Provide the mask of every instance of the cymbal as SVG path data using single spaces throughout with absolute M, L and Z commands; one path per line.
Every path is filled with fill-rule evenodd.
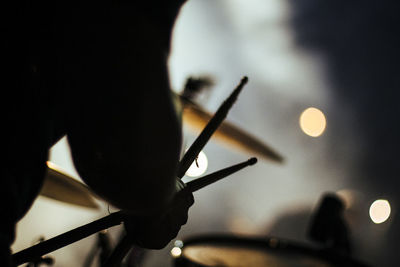
M 63 202 L 88 208 L 96 209 L 100 208 L 93 198 L 94 195 L 87 186 L 80 182 L 65 174 L 54 164 L 50 162 L 47 162 L 47 168 L 45 177 L 43 185 L 41 190 L 40 195 L 56 200 Z
M 224 144 L 229 146 L 251 154 L 252 155 L 256 155 L 267 160 L 282 163 L 284 158 L 274 150 L 250 134 L 229 122 L 228 121 L 224 121 L 214 134 L 213 136 Z M 201 131 L 212 117 L 212 114 L 204 110 L 197 104 L 184 97 L 180 97 L 183 110 L 182 114 L 183 122 L 195 131 Z

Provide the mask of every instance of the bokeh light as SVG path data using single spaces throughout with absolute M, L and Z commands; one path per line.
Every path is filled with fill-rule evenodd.
M 369 210 L 369 214 L 371 219 L 374 223 L 379 224 L 385 222 L 389 217 L 391 212 L 391 208 L 389 202 L 383 199 L 379 199 L 374 201 L 371 205 Z
M 170 252 L 170 255 L 171 253 L 172 257 L 177 258 L 181 256 L 182 252 L 181 248 L 177 247 L 173 247 Z
M 198 162 L 194 161 L 186 173 L 187 176 L 192 177 L 198 177 L 205 173 L 207 169 L 208 165 L 208 160 L 205 153 L 202 151 L 201 151 L 198 156 L 197 161 Z
M 183 246 L 183 241 L 179 240 L 177 240 L 174 242 L 174 246 L 177 247 L 182 248 Z
M 325 131 L 326 125 L 326 120 L 325 116 L 322 111 L 316 108 L 312 107 L 310 107 L 303 111 L 300 117 L 299 122 L 301 128 L 304 133 L 308 135 L 313 137 L 317 137 L 321 135 Z

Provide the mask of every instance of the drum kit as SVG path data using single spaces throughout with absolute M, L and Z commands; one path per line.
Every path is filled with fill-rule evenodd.
M 311 246 L 275 237 L 255 237 L 231 235 L 202 235 L 185 240 L 175 247 L 180 252 L 172 256 L 174 267 L 208 266 L 221 267 L 236 267 L 299 266 L 315 267 L 324 266 L 367 266 L 353 259 L 348 251 L 339 246 L 332 245 L 336 239 L 337 231 L 325 238 L 317 240 L 318 233 L 332 232 L 327 221 L 342 222 L 338 216 L 330 218 L 322 215 L 314 217 L 314 240 L 317 244 Z M 222 143 L 264 159 L 279 163 L 283 162 L 283 157 L 274 150 L 250 134 L 229 122 L 224 121 L 230 109 L 247 81 L 245 76 L 232 93 L 223 103 L 214 115 L 206 111 L 188 97 L 176 94 L 182 109 L 183 123 L 195 129 L 203 129 L 198 137 L 179 162 L 177 176 L 181 179 L 210 138 L 214 137 Z M 120 238 L 119 242 L 114 248 L 110 247 L 105 231 L 112 226 L 120 225 L 125 219 L 125 215 L 119 210 L 100 219 L 77 228 L 13 254 L 13 261 L 16 266 L 28 263 L 28 266 L 50 265 L 54 262 L 45 255 L 94 234 L 99 234 L 99 249 L 103 250 L 102 259 L 98 261 L 101 267 L 118 266 L 134 266 L 122 262 L 133 246 L 125 235 Z M 48 163 L 44 184 L 40 195 L 66 203 L 93 209 L 99 209 L 96 199 L 96 195 L 85 185 L 68 176 L 54 164 Z M 257 162 L 257 158 L 252 158 L 246 161 L 221 170 L 187 183 L 183 190 L 196 191 Z M 340 214 L 330 211 L 329 205 L 321 205 L 322 214 Z

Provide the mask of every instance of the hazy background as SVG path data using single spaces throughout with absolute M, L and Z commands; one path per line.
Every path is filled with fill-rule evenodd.
M 353 206 L 348 213 L 354 247 L 354 257 L 376 266 L 396 266 L 396 244 L 399 239 L 397 218 L 398 194 L 397 170 L 398 132 L 397 84 L 398 32 L 396 25 L 397 4 L 387 1 L 373 3 L 368 1 L 262 0 L 190 0 L 182 9 L 174 31 L 172 50 L 169 63 L 172 89 L 178 93 L 189 76 L 211 75 L 215 80 L 215 86 L 201 97 L 201 105 L 210 112 L 214 112 L 244 75 L 249 76 L 249 81 L 228 116 L 229 120 L 271 146 L 286 158 L 283 165 L 261 160 L 255 165 L 194 194 L 196 202 L 190 211 L 188 224 L 181 231 L 178 238 L 184 240 L 194 235 L 222 232 L 269 236 L 305 241 L 309 217 L 324 192 L 331 191 L 352 192 Z M 101 211 L 91 211 L 39 197 L 29 213 L 19 224 L 17 241 L 14 245 L 15 252 L 30 245 L 41 236 L 48 238 L 108 214 L 107 205 L 103 203 Z M 250 156 L 211 140 L 204 150 L 209 160 L 208 173 L 245 160 Z M 93 245 L 94 236 L 51 254 L 56 258 L 56 267 L 81 265 Z M 299 116 L 307 107 L 317 107 L 326 115 L 327 130 L 318 138 L 309 137 L 299 128 Z M 374 224 L 369 217 L 368 210 L 372 202 L 380 197 L 389 200 L 393 210 L 389 220 L 381 224 Z M 65 138 L 52 149 L 51 161 L 63 167 L 66 172 L 79 179 L 73 167 Z M 172 243 L 162 251 L 147 251 L 143 267 L 171 266 Z M 189 146 L 197 135 L 185 129 L 185 142 Z

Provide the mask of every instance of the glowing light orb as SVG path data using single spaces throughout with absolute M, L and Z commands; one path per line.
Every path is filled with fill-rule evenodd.
M 170 255 L 171 253 L 172 257 L 177 258 L 181 256 L 182 252 L 181 248 L 177 247 L 173 247 L 170 252 Z
M 182 248 L 183 246 L 183 241 L 179 240 L 177 240 L 174 242 L 174 246 L 177 247 Z
M 202 151 L 201 151 L 198 156 L 197 160 L 197 164 L 196 161 L 193 162 L 190 167 L 186 173 L 187 176 L 192 177 L 198 177 L 205 173 L 207 169 L 208 165 L 208 160 L 204 152 Z
M 316 108 L 312 107 L 310 107 L 303 111 L 300 117 L 299 122 L 301 128 L 304 133 L 312 137 L 317 137 L 321 135 L 325 131 L 326 125 L 326 120 L 325 116 L 322 111 Z
M 371 219 L 374 223 L 379 224 L 385 222 L 389 217 L 391 212 L 391 208 L 389 202 L 383 199 L 379 199 L 374 201 L 371 205 L 369 210 L 369 214 Z

